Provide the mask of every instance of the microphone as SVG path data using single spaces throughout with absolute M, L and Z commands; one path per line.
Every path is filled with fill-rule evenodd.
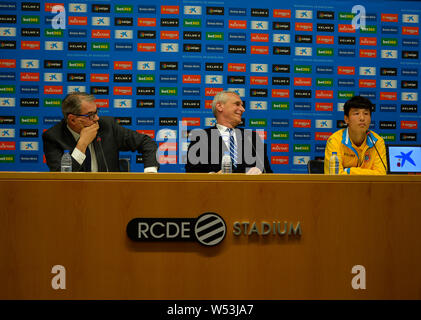
M 257 159 L 260 163 L 262 163 L 263 168 L 262 173 L 266 173 L 265 165 L 264 161 L 261 161 L 261 159 L 254 146 L 252 141 L 252 137 L 248 135 L 247 135 L 249 139 L 250 145 L 251 143 L 252 148 L 256 155 Z M 257 139 L 260 139 L 257 136 L 257 132 L 256 135 L 256 142 L 257 144 Z M 257 166 L 257 161 L 256 163 L 256 168 Z
M 102 144 L 102 140 L 100 136 L 98 135 L 96 140 L 98 144 L 102 156 L 106 167 L 106 172 L 110 172 L 109 171 L 106 159 L 103 151 Z
M 381 161 L 383 166 L 385 169 L 385 170 L 387 174 L 387 169 L 382 159 L 382 158 L 379 153 L 376 147 L 376 143 L 374 143 L 374 142 L 370 135 L 370 131 L 368 129 L 366 132 L 367 137 L 371 140 L 371 142 L 373 145 Z

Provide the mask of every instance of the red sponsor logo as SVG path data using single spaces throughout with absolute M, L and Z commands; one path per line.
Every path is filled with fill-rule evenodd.
M 223 88 L 205 88 L 205 96 L 212 96 L 212 97 L 216 95 L 219 92 L 223 91 Z
M 179 39 L 179 31 L 161 31 L 160 36 L 161 39 L 170 40 L 174 40 Z
M 160 142 L 159 145 L 159 151 L 163 152 L 168 151 L 177 151 L 177 143 L 175 142 Z
M 269 47 L 267 46 L 251 46 L 251 54 L 269 54 Z
M 375 49 L 360 49 L 360 57 L 369 58 L 376 58 L 377 56 L 377 50 Z
M 254 42 L 268 42 L 269 40 L 269 36 L 268 34 L 252 33 L 251 36 L 251 41 Z
M 201 82 L 201 75 L 183 75 L 183 83 L 191 83 L 200 84 Z
M 316 99 L 333 99 L 333 91 L 331 90 L 316 90 Z
M 418 129 L 418 121 L 401 121 L 401 129 Z
M 382 12 L 381 17 L 381 21 L 384 22 L 398 22 L 398 14 L 383 14 Z
M 309 119 L 294 119 L 293 123 L 293 127 L 296 128 L 311 128 L 311 120 Z
M 333 111 L 333 103 L 325 103 L 317 102 L 315 106 L 315 110 L 318 111 Z
M 114 61 L 114 70 L 132 70 L 133 66 L 133 62 L 131 61 Z
M 246 64 L 240 63 L 228 63 L 228 71 L 231 72 L 245 72 L 246 70 Z
M 273 17 L 282 18 L 291 18 L 291 10 L 275 9 L 273 11 Z
M 289 144 L 271 144 L 271 152 L 289 152 Z
M 155 130 L 135 130 L 139 133 L 144 134 L 148 136 L 152 139 L 155 139 Z
M 109 106 L 109 99 L 97 99 L 96 98 L 95 103 L 98 108 L 108 108 Z
M 137 51 L 142 52 L 156 52 L 156 43 L 138 43 L 137 47 Z
M 179 13 L 179 6 L 161 6 L 161 14 L 174 14 L 178 15 Z
M 62 7 L 61 10 L 64 10 L 64 4 L 62 3 L 45 3 L 45 11 L 48 12 L 52 12 L 53 7 L 56 6 L 60 6 Z
M 162 164 L 177 164 L 177 156 L 175 155 L 160 155 L 159 158 L 159 163 Z
M 132 87 L 114 87 L 113 90 L 114 95 L 132 95 Z
M 63 94 L 63 86 L 44 86 L 44 94 Z
M 355 67 L 343 66 L 338 66 L 337 70 L 337 74 L 346 75 L 355 75 Z
M 252 76 L 250 78 L 250 84 L 253 85 L 268 85 L 268 77 Z
M 92 30 L 92 38 L 109 38 L 111 37 L 111 33 L 110 30 Z
M 313 25 L 312 23 L 308 23 L 296 22 L 295 25 L 295 30 L 298 31 L 313 31 Z
M 40 50 L 40 41 L 21 41 L 21 49 L 24 50 Z
M 259 136 L 261 140 L 266 140 L 267 138 L 267 131 L 261 130 L 257 130 L 256 132 L 258 136 Z
M 334 44 L 334 36 L 324 36 L 318 35 L 316 39 L 316 43 L 319 44 Z
M 289 163 L 289 157 L 287 156 L 272 156 L 271 159 L 271 164 L 288 165 Z
M 212 107 L 212 100 L 205 100 L 205 109 L 211 109 Z
M 294 86 L 311 86 L 312 84 L 312 78 L 308 78 L 296 77 L 294 79 Z
M 380 100 L 397 100 L 397 93 L 395 92 L 380 92 Z
M 338 27 L 338 32 L 347 33 L 355 33 L 355 27 L 353 25 L 345 24 L 339 24 Z
M 200 118 L 198 117 L 196 118 L 182 118 L 182 125 L 185 126 L 200 126 Z
M 247 21 L 241 20 L 229 20 L 229 28 L 234 29 L 247 29 Z
M 93 82 L 109 82 L 109 74 L 90 74 L 90 81 Z
M 0 143 L 0 150 L 15 150 L 16 148 L 16 143 L 13 141 L 3 141 L 1 142 Z
M 290 93 L 289 89 L 272 89 L 272 97 L 284 98 L 288 98 L 290 97 Z
M 16 60 L 14 59 L 0 59 L 0 68 L 16 68 Z
M 137 25 L 143 27 L 155 27 L 156 25 L 156 18 L 138 18 L 138 22 Z
M 359 87 L 370 88 L 375 88 L 376 86 L 376 80 L 374 79 L 359 79 Z
M 419 35 L 419 27 L 402 27 L 402 34 L 405 35 Z
M 377 38 L 373 37 L 361 37 L 360 40 L 360 45 L 375 46 L 377 45 Z
M 331 132 L 315 132 L 315 140 L 327 141 L 328 139 L 332 134 Z
M 87 25 L 87 17 L 80 16 L 82 17 L 76 16 L 70 16 L 68 19 L 68 24 L 71 25 Z
M 39 73 L 21 72 L 20 75 L 20 80 L 23 81 L 38 81 L 40 80 L 40 76 Z

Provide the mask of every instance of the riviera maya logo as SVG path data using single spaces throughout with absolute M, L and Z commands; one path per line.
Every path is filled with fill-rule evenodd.
M 217 245 L 223 241 L 226 235 L 227 231 L 226 223 L 222 217 L 216 213 L 210 212 L 206 212 L 195 218 L 136 218 L 131 220 L 128 224 L 126 230 L 128 236 L 131 240 L 139 242 L 191 241 L 196 241 L 205 246 L 213 246 Z

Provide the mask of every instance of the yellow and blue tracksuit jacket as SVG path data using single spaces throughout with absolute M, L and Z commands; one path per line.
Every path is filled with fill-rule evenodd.
M 382 175 L 386 174 L 386 170 L 381 161 L 374 147 L 375 145 L 382 159 L 385 166 L 387 167 L 386 158 L 386 150 L 384 140 L 379 135 L 372 131 L 368 131 L 371 138 L 370 140 L 368 136 L 361 146 L 358 147 L 352 143 L 348 133 L 348 128 L 344 128 L 336 132 L 330 136 L 327 142 L 325 151 L 324 168 L 324 173 L 329 175 L 329 162 L 332 152 L 336 152 L 339 160 L 339 174 L 366 175 Z

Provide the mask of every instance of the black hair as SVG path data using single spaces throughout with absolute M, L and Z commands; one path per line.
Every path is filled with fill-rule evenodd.
M 370 116 L 374 107 L 374 106 L 369 99 L 361 96 L 355 96 L 350 99 L 344 104 L 344 114 L 349 117 L 349 112 L 351 108 L 361 109 L 365 109 L 370 111 Z

